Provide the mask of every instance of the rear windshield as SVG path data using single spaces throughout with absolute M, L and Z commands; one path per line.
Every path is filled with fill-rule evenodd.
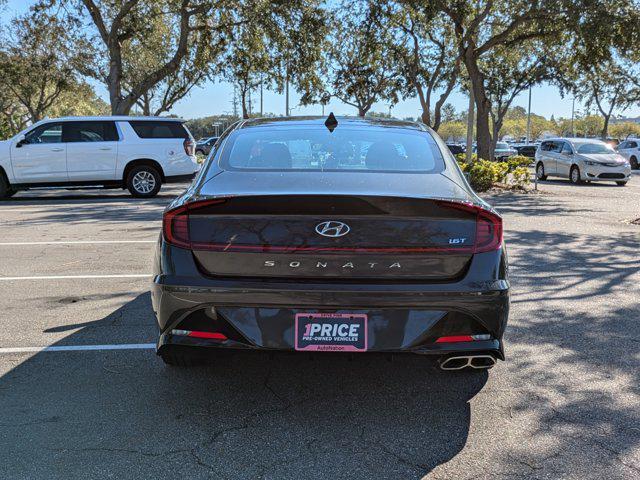
M 185 127 L 180 122 L 170 121 L 129 121 L 130 124 L 138 136 L 145 139 L 156 138 L 189 138 L 189 134 Z
M 271 170 L 282 171 L 291 170 L 314 171 L 359 171 L 370 172 L 377 171 L 438 173 L 444 170 L 444 159 L 433 137 L 428 132 L 390 128 L 352 128 L 343 125 L 331 132 L 323 126 L 309 126 L 274 128 L 253 128 L 241 129 L 231 134 L 225 145 L 221 161 L 222 168 L 233 170 Z
M 577 147 L 577 152 L 581 154 L 608 154 L 615 153 L 614 149 L 610 145 L 602 143 L 585 143 Z
M 496 149 L 501 149 L 503 150 L 510 149 L 510 148 L 509 144 L 501 142 L 498 142 L 496 145 Z

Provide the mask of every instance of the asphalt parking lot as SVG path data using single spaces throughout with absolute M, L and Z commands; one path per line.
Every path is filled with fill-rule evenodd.
M 499 194 L 485 197 L 503 213 L 511 262 L 512 314 L 506 336 L 507 360 L 488 372 L 443 373 L 423 358 L 354 356 L 300 359 L 293 355 L 238 354 L 213 366 L 185 370 L 165 367 L 151 348 L 156 332 L 148 294 L 152 259 L 163 207 L 185 187 L 165 188 L 155 200 L 136 200 L 118 191 L 50 191 L 21 193 L 0 205 L 0 479 L 82 478 L 359 479 L 586 478 L 627 479 L 640 477 L 640 226 L 628 222 L 640 217 L 640 171 L 627 186 L 603 185 L 573 186 L 564 181 L 541 182 L 539 194 Z M 86 345 L 130 346 L 124 349 L 85 350 Z M 31 348 L 48 346 L 81 348 L 50 351 Z

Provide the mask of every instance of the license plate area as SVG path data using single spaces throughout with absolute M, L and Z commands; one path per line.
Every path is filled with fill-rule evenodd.
M 296 313 L 295 318 L 295 350 L 302 351 L 347 352 L 365 352 L 368 347 L 367 322 L 367 314 L 345 313 Z

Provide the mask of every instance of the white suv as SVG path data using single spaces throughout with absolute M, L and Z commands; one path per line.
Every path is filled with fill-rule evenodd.
M 628 160 L 630 164 L 632 169 L 640 169 L 640 139 L 629 139 L 624 141 L 617 146 L 616 149 L 620 154 Z
M 48 119 L 38 122 L 9 140 L 0 142 L 0 198 L 9 197 L 19 190 L 47 186 L 101 186 L 105 188 L 127 188 L 134 197 L 153 197 L 159 192 L 162 183 L 191 180 L 199 168 L 195 155 L 195 142 L 181 120 L 155 117 L 70 117 L 55 119 Z

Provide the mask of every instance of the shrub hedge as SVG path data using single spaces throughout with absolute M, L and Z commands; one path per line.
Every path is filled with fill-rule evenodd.
M 459 154 L 456 157 L 458 163 L 463 172 L 467 174 L 470 183 L 473 189 L 478 192 L 482 192 L 494 187 L 524 189 L 530 184 L 530 172 L 528 168 L 532 162 L 530 158 L 523 156 L 514 156 L 507 159 L 507 161 L 490 161 L 478 158 L 476 154 L 472 155 L 471 163 L 466 163 L 464 154 Z

